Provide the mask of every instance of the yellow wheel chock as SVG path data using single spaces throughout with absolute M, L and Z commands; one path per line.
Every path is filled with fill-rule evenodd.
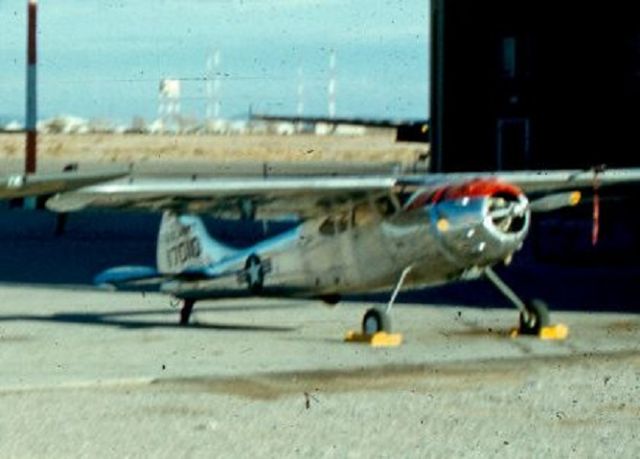
M 360 343 L 366 343 L 373 347 L 397 347 L 403 342 L 403 335 L 396 333 L 378 332 L 370 335 L 352 331 L 348 331 L 345 337 L 345 342 Z
M 544 327 L 543 326 L 537 336 L 540 340 L 563 340 L 567 338 L 569 333 L 569 329 L 566 325 L 562 324 L 557 324 Z M 519 330 L 516 328 L 511 330 L 510 335 L 511 338 L 515 338 L 520 335 Z

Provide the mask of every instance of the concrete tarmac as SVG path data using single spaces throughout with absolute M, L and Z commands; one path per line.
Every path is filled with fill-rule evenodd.
M 360 344 L 343 343 L 345 331 L 357 327 L 368 303 L 346 303 L 332 309 L 313 301 L 257 299 L 197 303 L 191 327 L 177 326 L 177 310 L 168 297 L 159 294 L 121 293 L 5 284 L 0 291 L 0 457 L 432 457 L 483 457 L 503 454 L 509 457 L 637 457 L 640 453 L 638 434 L 640 423 L 640 318 L 634 314 L 559 312 L 552 316 L 572 329 L 568 341 L 549 342 L 527 337 L 512 339 L 507 334 L 518 318 L 515 311 L 443 305 L 402 304 L 393 309 L 394 328 L 405 335 L 402 347 L 376 349 Z

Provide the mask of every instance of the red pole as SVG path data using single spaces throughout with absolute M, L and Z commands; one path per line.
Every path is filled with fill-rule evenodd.
M 36 84 L 37 80 L 36 65 L 36 43 L 37 21 L 37 0 L 29 0 L 28 5 L 27 70 L 26 107 L 26 136 L 25 159 L 25 173 L 36 173 L 37 129 L 37 99 Z
M 593 203 L 592 226 L 592 246 L 596 246 L 598 241 L 599 235 L 600 208 L 599 189 L 599 185 L 598 172 L 596 171 L 594 175 L 593 192 L 594 190 Z

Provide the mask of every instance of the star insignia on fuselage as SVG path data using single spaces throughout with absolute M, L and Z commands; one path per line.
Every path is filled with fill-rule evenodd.
M 254 258 L 249 260 L 249 263 L 246 269 L 247 273 L 247 278 L 250 285 L 256 285 L 261 283 L 263 275 L 262 270 L 262 266 L 259 261 Z
M 253 293 L 259 293 L 263 287 L 265 274 L 271 271 L 271 264 L 270 260 L 266 260 L 262 261 L 256 254 L 252 254 L 247 258 L 244 269 L 239 278 L 239 281 L 246 283 L 249 289 Z

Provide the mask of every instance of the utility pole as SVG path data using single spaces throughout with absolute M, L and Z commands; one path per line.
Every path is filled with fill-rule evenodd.
M 36 172 L 37 160 L 37 68 L 36 59 L 37 55 L 36 51 L 37 13 L 37 0 L 29 0 L 28 5 L 28 23 L 27 46 L 27 71 L 26 104 L 26 132 L 25 155 L 25 173 L 30 174 Z

